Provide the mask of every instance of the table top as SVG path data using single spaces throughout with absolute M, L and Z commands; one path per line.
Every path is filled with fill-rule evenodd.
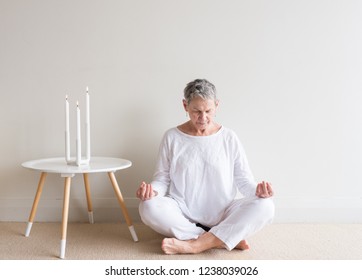
M 91 157 L 90 161 L 88 165 L 82 165 L 78 166 L 74 164 L 67 164 L 64 157 L 59 157 L 55 158 L 47 158 L 29 161 L 22 163 L 22 166 L 29 169 L 36 170 L 43 172 L 53 173 L 68 174 L 88 173 L 107 172 L 112 172 L 130 167 L 133 163 L 130 161 L 125 159 L 108 157 Z

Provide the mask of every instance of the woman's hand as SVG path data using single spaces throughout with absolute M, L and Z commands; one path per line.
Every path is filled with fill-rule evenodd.
M 157 192 L 153 190 L 152 186 L 151 184 L 147 184 L 144 182 L 143 181 L 136 192 L 136 196 L 143 201 L 148 200 L 152 198 L 157 195 Z
M 263 181 L 262 182 L 257 184 L 256 191 L 256 196 L 260 197 L 261 198 L 267 198 L 273 196 L 274 193 L 273 192 L 272 188 L 271 183 Z

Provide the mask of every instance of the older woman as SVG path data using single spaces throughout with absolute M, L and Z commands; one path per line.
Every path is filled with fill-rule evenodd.
M 215 86 L 206 80 L 197 79 L 187 84 L 184 93 L 183 107 L 189 116 L 190 120 L 166 132 L 161 143 L 155 172 L 153 180 L 150 184 L 142 182 L 136 193 L 137 197 L 141 200 L 139 210 L 142 221 L 154 230 L 167 237 L 162 241 L 162 250 L 167 254 L 198 253 L 213 248 L 239 249 L 243 250 L 249 248 L 246 239 L 271 222 L 274 214 L 274 204 L 270 198 L 273 194 L 271 184 L 267 182 L 255 183 L 242 146 L 236 134 L 231 130 L 215 122 L 214 118 L 218 104 Z M 237 198 L 238 191 L 242 194 L 242 198 Z

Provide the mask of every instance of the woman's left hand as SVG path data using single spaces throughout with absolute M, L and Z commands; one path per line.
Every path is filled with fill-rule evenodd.
M 256 196 L 260 197 L 261 198 L 267 198 L 273 196 L 274 193 L 273 192 L 272 188 L 271 183 L 263 181 L 262 182 L 257 184 L 256 191 Z

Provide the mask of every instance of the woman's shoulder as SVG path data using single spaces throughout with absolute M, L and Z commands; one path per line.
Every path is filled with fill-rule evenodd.
M 168 142 L 174 140 L 175 138 L 179 138 L 179 134 L 180 134 L 178 129 L 177 127 L 174 127 L 167 129 L 164 133 L 162 138 L 164 143 L 165 141 Z
M 164 133 L 165 136 L 172 136 L 178 134 L 178 129 L 177 127 L 174 127 L 167 129 Z
M 228 127 L 222 126 L 222 132 L 225 136 L 229 137 L 233 137 L 234 139 L 234 137 L 238 138 L 236 132 L 232 129 Z
M 225 141 L 233 145 L 240 145 L 241 143 L 240 137 L 238 135 L 235 130 L 232 129 L 227 127 L 223 127 L 223 136 Z

